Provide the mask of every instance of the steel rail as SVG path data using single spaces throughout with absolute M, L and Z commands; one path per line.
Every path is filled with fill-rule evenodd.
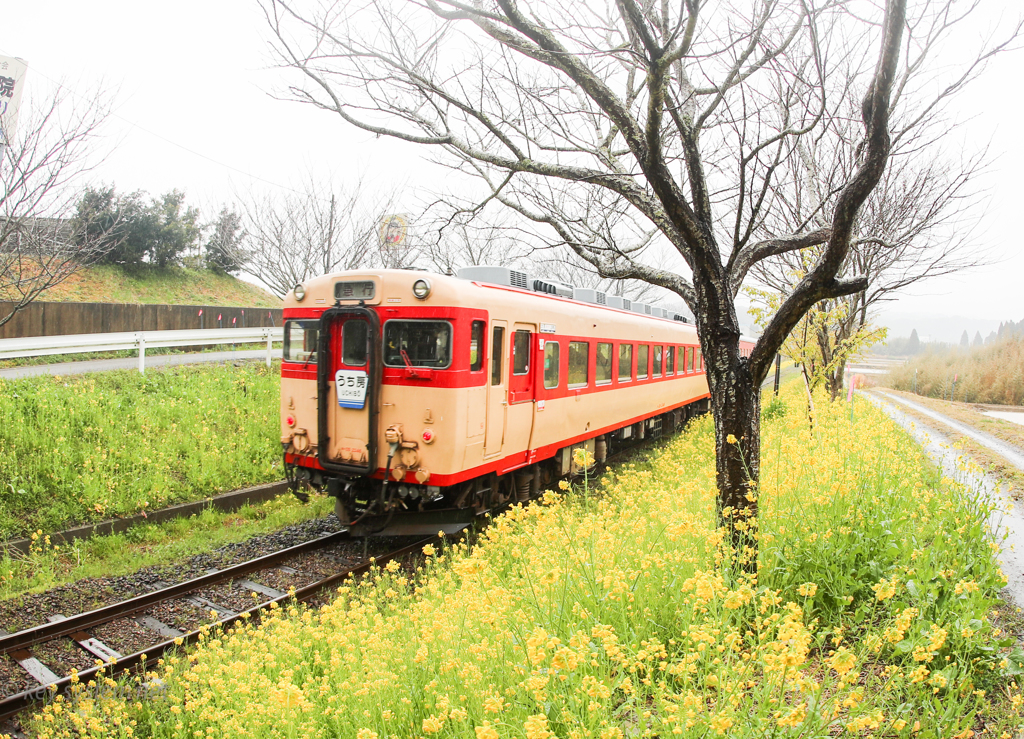
M 208 626 L 160 643 L 144 650 L 117 659 L 116 663 L 107 663 L 76 673 L 74 677 L 66 676 L 53 683 L 6 697 L 0 701 L 0 721 L 7 719 L 40 702 L 70 693 L 72 685 L 86 683 L 108 668 L 113 668 L 109 675 L 120 674 L 141 666 L 147 668 L 155 665 L 166 652 L 176 647 L 195 643 L 212 627 L 226 627 L 271 608 L 271 604 L 279 604 L 293 598 L 297 602 L 306 602 L 323 590 L 346 579 L 365 573 L 373 566 L 378 566 L 413 553 L 438 537 L 434 535 L 408 546 L 335 574 L 285 595 L 267 601 L 237 614 L 212 623 Z
M 351 538 L 348 531 L 341 531 L 282 550 L 206 575 L 148 593 L 117 603 L 57 621 L 28 628 L 0 638 L 0 655 L 74 633 L 116 620 L 128 617 L 162 602 L 175 599 L 192 592 L 233 579 L 257 570 L 266 569 L 297 555 L 323 548 Z

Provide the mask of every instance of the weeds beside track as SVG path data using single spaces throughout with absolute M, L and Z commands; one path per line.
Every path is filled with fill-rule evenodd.
M 242 366 L 173 367 L 145 373 L 122 371 L 75 377 L 40 377 L 0 381 L 0 486 L 0 539 L 65 528 L 73 524 L 135 514 L 177 502 L 199 500 L 212 494 L 282 478 L 278 438 L 279 380 L 277 371 L 249 363 Z

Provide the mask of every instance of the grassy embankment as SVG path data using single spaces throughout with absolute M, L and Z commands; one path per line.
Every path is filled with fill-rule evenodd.
M 908 363 L 891 371 L 886 383 L 895 389 L 916 393 L 923 396 L 975 403 L 1013 405 L 1024 405 L 1024 337 L 1011 337 L 1001 341 L 971 350 L 955 349 L 937 352 L 929 352 L 911 358 Z
M 137 272 L 127 272 L 115 266 L 98 265 L 80 270 L 61 283 L 45 291 L 40 297 L 40 301 L 63 302 L 135 303 L 178 305 L 211 305 L 278 308 L 282 305 L 280 300 L 261 288 L 228 275 L 217 274 L 208 270 L 195 270 L 173 267 L 162 269 L 144 269 Z M 0 301 L 6 298 L 0 290 Z
M 426 564 L 411 574 L 390 566 L 339 590 L 337 601 L 317 612 L 290 607 L 261 625 L 210 633 L 193 653 L 169 658 L 158 668 L 161 694 L 144 702 L 85 689 L 73 706 L 58 701 L 34 722 L 40 736 L 217 736 L 476 737 L 704 737 L 876 735 L 930 738 L 972 736 L 972 731 L 1006 738 L 1019 721 L 1022 699 L 1007 641 L 991 620 L 1003 579 L 985 535 L 989 505 L 947 480 L 939 480 L 911 440 L 875 409 L 860 405 L 852 426 L 846 404 L 820 403 L 815 433 L 809 432 L 794 395 L 785 414 L 776 411 L 763 427 L 761 566 L 757 581 L 740 573 L 714 524 L 713 434 L 706 417 L 641 463 L 628 464 L 572 496 L 555 496 L 498 518 L 470 551 L 462 544 L 425 548 Z
M 39 297 L 39 301 L 62 302 L 132 303 L 167 305 L 202 305 L 237 306 L 249 308 L 281 308 L 281 302 L 277 297 L 258 287 L 234 277 L 209 271 L 170 267 L 163 269 L 144 269 L 137 272 L 127 272 L 115 266 L 97 265 L 80 270 L 63 282 L 47 290 Z M 136 351 L 116 351 L 42 356 L 0 361 L 0 368 L 114 358 L 126 358 L 138 356 Z M 266 344 L 228 344 L 221 346 L 203 346 L 198 351 L 261 349 Z M 197 348 L 148 348 L 147 355 L 177 354 Z M 215 315 L 208 319 L 207 327 L 215 325 Z M 6 298 L 0 289 L 0 302 Z

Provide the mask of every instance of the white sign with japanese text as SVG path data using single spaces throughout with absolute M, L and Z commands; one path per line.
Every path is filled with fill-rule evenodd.
M 18 112 L 27 70 L 27 63 L 23 60 L 11 57 L 0 56 L 0 145 L 11 142 L 14 138 Z
M 365 400 L 368 383 L 368 376 L 366 371 L 360 370 L 337 370 L 335 377 L 335 381 L 339 406 L 344 408 L 361 409 L 365 407 Z

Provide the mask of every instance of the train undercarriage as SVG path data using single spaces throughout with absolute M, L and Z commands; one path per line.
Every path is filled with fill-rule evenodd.
M 286 464 L 291 489 L 301 499 L 305 498 L 302 488 L 310 487 L 324 491 L 335 500 L 335 512 L 340 521 L 347 524 L 351 535 L 361 537 L 429 534 L 443 531 L 451 534 L 483 516 L 496 514 L 511 505 L 537 497 L 546 488 L 562 477 L 574 478 L 593 472 L 609 458 L 636 446 L 642 442 L 681 430 L 689 420 L 710 410 L 708 399 L 702 399 L 668 412 L 562 449 L 552 457 L 501 475 L 491 473 L 451 486 L 444 487 L 393 481 L 386 471 L 383 479 L 362 475 L 331 473 L 296 465 Z M 578 463 L 579 457 L 573 454 L 580 449 L 587 451 L 591 466 L 585 471 Z

